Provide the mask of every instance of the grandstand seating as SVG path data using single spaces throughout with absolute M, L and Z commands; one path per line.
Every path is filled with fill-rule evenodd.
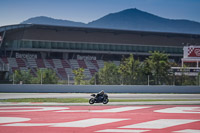
M 72 67 L 72 69 L 78 69 L 79 67 L 78 61 L 74 59 L 70 59 L 72 60 L 69 60 Z
M 20 58 L 16 58 L 16 60 L 18 67 L 26 67 L 25 61 L 24 60 Z M 15 59 L 14 57 L 13 59 Z
M 55 68 L 63 68 L 63 66 L 60 59 L 52 59 L 53 63 Z
M 1 60 L 6 64 L 8 64 L 8 59 L 6 57 L 2 57 Z
M 104 67 L 104 61 L 102 60 L 97 60 L 97 63 L 99 67 L 99 69 Z
M 89 69 L 92 76 L 94 76 L 94 75 L 97 71 L 94 69 Z
M 36 59 L 36 63 L 38 68 L 45 68 L 45 63 L 44 65 L 43 59 Z
M 65 68 L 57 68 L 57 72 L 59 73 L 62 78 L 63 79 L 67 79 L 67 74 L 65 70 Z
M 118 66 L 120 65 L 120 61 L 113 61 L 114 64 Z
M 72 77 L 74 77 L 74 75 L 71 68 L 65 68 L 66 73 Z
M 84 75 L 86 75 L 86 79 L 90 79 L 92 77 L 91 73 L 89 69 L 84 69 Z
M 84 68 L 84 74 L 85 74 L 87 79 L 90 79 L 99 69 L 104 67 L 104 61 L 102 60 L 80 60 L 72 59 L 68 60 L 64 59 L 32 59 L 30 58 L 26 59 L 16 58 L 12 58 L 0 57 L 0 63 L 9 64 L 11 72 L 13 72 L 16 70 L 26 70 L 24 71 L 30 70 L 31 74 L 36 77 L 36 73 L 37 69 L 44 69 L 48 68 L 54 70 L 57 74 L 59 78 L 63 80 L 67 80 L 69 75 L 70 80 L 71 79 L 73 79 L 74 75 L 72 71 L 75 69 L 82 68 Z M 120 61 L 114 61 L 112 62 L 119 66 L 120 62 Z
M 34 68 L 38 67 L 38 66 L 35 59 L 27 59 L 27 62 L 30 67 Z
M 97 69 L 99 69 L 99 68 L 98 64 L 96 60 L 91 60 L 91 63 L 95 66 L 96 66 Z
M 30 73 L 34 76 L 36 77 L 37 75 L 36 74 L 37 68 L 32 68 L 31 70 L 30 68 Z
M 50 65 L 51 67 L 55 68 L 55 66 L 53 60 L 54 59 L 46 59 L 46 60 Z
M 11 68 L 11 66 L 17 68 L 18 68 L 18 65 L 16 61 L 16 58 L 9 58 L 7 59 L 10 66 Z
M 87 68 L 86 64 L 84 60 L 77 60 L 78 63 L 80 68 L 82 68 L 87 69 Z
M 69 61 L 65 60 L 62 59 L 61 61 L 63 68 L 71 68 L 71 67 L 68 62 Z

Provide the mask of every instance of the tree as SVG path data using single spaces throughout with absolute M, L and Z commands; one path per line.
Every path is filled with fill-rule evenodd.
M 58 83 L 58 79 L 59 79 L 56 74 L 56 72 L 51 69 L 47 69 L 43 70 L 45 71 L 41 70 L 43 75 L 42 74 L 43 80 L 43 84 L 57 84 Z
M 45 84 L 57 84 L 58 82 L 58 78 L 56 74 L 56 72 L 51 69 L 37 69 L 37 76 L 32 79 L 32 83 L 35 84 L 42 84 L 40 83 Z
M 139 70 L 141 63 L 140 64 L 139 60 L 135 60 L 132 54 L 127 58 L 124 58 L 122 62 L 119 67 L 119 72 L 121 75 L 122 79 L 122 83 L 126 85 L 130 85 L 137 84 L 138 82 L 140 71 L 140 68 Z
M 24 84 L 30 84 L 32 80 L 33 77 L 31 73 L 30 74 L 30 70 L 26 71 L 27 70 L 15 70 L 14 75 L 15 83 L 19 84 L 20 82 L 20 81 Z
M 120 84 L 120 75 L 118 71 L 118 67 L 113 63 L 106 62 L 105 64 L 104 62 L 104 68 L 100 69 L 99 73 L 98 74 L 99 83 L 103 85 L 116 85 Z
M 76 70 L 73 70 L 73 72 L 75 75 L 74 79 L 75 81 L 75 85 L 78 85 L 86 83 L 84 81 L 85 76 L 84 73 L 84 69 L 82 68 L 80 68 Z
M 89 84 L 93 85 L 97 85 L 100 84 L 99 77 L 99 73 L 95 73 L 91 79 L 90 78 Z
M 145 60 L 145 65 L 147 66 L 143 67 L 147 70 L 147 73 L 152 74 L 154 78 L 155 82 L 155 84 L 162 84 L 168 82 L 168 77 L 170 66 L 168 59 L 168 55 L 166 54 L 155 51 L 154 52 L 153 54 L 151 51 L 151 56 Z M 149 66 L 149 70 L 148 68 Z

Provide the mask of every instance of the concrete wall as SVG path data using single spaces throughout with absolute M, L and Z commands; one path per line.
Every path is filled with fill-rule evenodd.
M 134 85 L 125 85 L 127 86 L 119 85 L 74 85 L 32 85 L 26 84 L 22 85 L 2 84 L 0 84 L 0 92 L 14 92 L 25 93 L 29 92 L 34 93 L 95 93 L 101 91 L 99 90 L 104 90 L 105 92 L 112 93 L 200 93 L 200 86 L 154 86 Z

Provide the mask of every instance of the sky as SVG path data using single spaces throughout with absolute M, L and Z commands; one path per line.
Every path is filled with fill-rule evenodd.
M 69 20 L 78 22 L 82 22 L 87 23 L 100 18 L 108 14 L 118 12 L 127 9 L 132 8 L 136 8 L 143 11 L 148 12 L 161 17 L 172 19 L 186 19 L 195 21 L 200 23 L 200 0 L 0 0 L 0 26 L 10 25 L 13 24 L 18 24 L 23 21 L 29 18 L 39 16 L 44 16 L 51 17 L 57 19 Z

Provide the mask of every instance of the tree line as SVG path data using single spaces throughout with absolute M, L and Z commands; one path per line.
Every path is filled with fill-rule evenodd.
M 13 84 L 21 84 L 19 83 L 26 84 L 57 84 L 58 82 L 58 78 L 56 74 L 56 72 L 51 69 L 37 69 L 36 71 L 36 75 L 32 74 L 30 69 L 26 71 L 24 70 L 15 70 L 11 77 L 9 78 L 12 78 Z
M 93 85 L 95 84 L 100 85 L 198 85 L 200 78 L 199 80 L 200 73 L 198 77 L 190 77 L 186 75 L 182 74 L 181 76 L 177 76 L 171 71 L 170 71 L 172 66 L 179 66 L 175 63 L 173 63 L 169 62 L 169 58 L 167 54 L 156 51 L 152 52 L 150 52 L 150 56 L 143 61 L 136 60 L 132 54 L 128 57 L 127 58 L 123 57 L 121 62 L 119 66 L 111 62 L 106 62 L 104 63 L 104 67 L 99 70 L 92 78 L 90 81 L 84 80 L 86 76 L 83 74 L 84 70 L 83 68 L 79 68 L 79 69 L 73 71 L 75 75 L 75 84 L 78 85 L 90 84 Z

